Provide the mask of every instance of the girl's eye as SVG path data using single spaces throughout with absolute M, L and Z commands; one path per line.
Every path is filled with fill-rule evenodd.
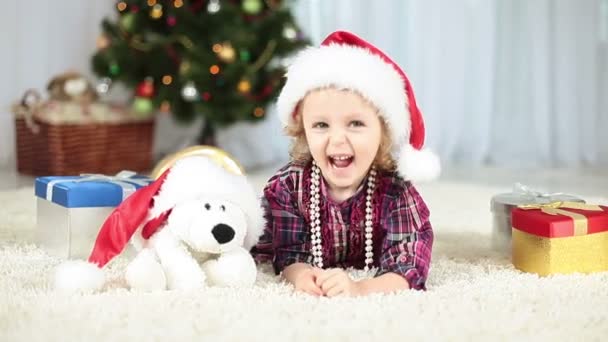
M 324 122 L 317 122 L 312 125 L 313 128 L 326 128 L 329 126 Z
M 359 120 L 354 120 L 352 121 L 351 121 L 350 125 L 354 127 L 362 127 L 366 125 L 361 121 Z

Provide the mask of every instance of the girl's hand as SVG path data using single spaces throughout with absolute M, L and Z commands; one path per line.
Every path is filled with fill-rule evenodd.
M 353 281 L 343 269 L 336 268 L 323 271 L 316 277 L 316 285 L 322 290 L 324 295 L 328 297 L 332 297 L 340 295 L 351 296 L 356 296 L 360 295 L 361 290 L 358 282 Z
M 309 265 L 303 264 L 294 264 L 286 268 L 287 274 L 287 278 L 294 286 L 296 291 L 300 291 L 315 296 L 322 296 L 323 293 L 320 287 L 316 285 L 317 276 L 323 270 L 316 268 L 314 268 Z

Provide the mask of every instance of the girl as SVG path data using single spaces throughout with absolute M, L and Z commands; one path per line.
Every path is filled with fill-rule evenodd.
M 338 31 L 327 37 L 319 48 L 310 48 L 302 52 L 288 69 L 286 83 L 278 99 L 278 111 L 289 135 L 294 138 L 291 152 L 292 160 L 271 178 L 265 188 L 263 200 L 267 222 L 265 232 L 251 252 L 258 261 L 271 261 L 277 274 L 281 273 L 297 290 L 316 295 L 363 295 L 375 292 L 389 292 L 401 289 L 424 289 L 430 262 L 433 237 L 428 208 L 410 181 L 437 177 L 439 170 L 439 159 L 428 151 L 420 151 L 424 140 L 424 125 L 407 77 L 400 68 L 379 50 L 351 33 Z M 374 278 L 353 281 L 344 270 L 347 266 L 368 270 L 375 266 L 379 270 Z

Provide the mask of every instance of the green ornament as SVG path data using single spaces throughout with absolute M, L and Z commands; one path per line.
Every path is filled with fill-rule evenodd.
M 240 54 L 240 59 L 244 62 L 248 62 L 250 59 L 250 54 L 248 50 L 241 50 L 239 54 Z
M 153 110 L 153 104 L 151 100 L 146 98 L 136 97 L 133 103 L 133 109 L 138 116 L 148 116 Z
M 123 15 L 122 15 L 120 19 L 120 24 L 123 29 L 129 32 L 133 31 L 135 20 L 136 18 L 134 13 L 127 13 Z
M 111 75 L 116 76 L 120 73 L 120 69 L 119 65 L 116 62 L 112 62 L 109 67 L 109 71 Z
M 244 0 L 242 4 L 242 7 L 245 12 L 252 15 L 258 14 L 261 10 L 262 8 L 262 4 L 260 0 Z

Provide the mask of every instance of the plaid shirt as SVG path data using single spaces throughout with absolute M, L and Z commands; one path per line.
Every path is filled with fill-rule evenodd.
M 403 276 L 413 289 L 425 289 L 425 283 L 430 265 L 433 234 L 429 218 L 429 210 L 421 197 L 411 183 L 402 179 L 395 172 L 378 172 L 375 191 L 372 197 L 373 225 L 374 266 L 379 268 L 378 275 L 390 272 Z M 271 261 L 277 275 L 287 266 L 297 262 L 312 263 L 309 214 L 310 200 L 309 196 L 311 164 L 303 165 L 289 163 L 270 178 L 264 189 L 263 205 L 267 224 L 264 232 L 258 243 L 251 251 L 258 262 Z M 324 267 L 347 267 L 364 268 L 364 262 L 366 187 L 366 180 L 351 198 L 341 203 L 334 202 L 327 194 L 325 182 L 322 180 L 320 205 L 323 257 Z

